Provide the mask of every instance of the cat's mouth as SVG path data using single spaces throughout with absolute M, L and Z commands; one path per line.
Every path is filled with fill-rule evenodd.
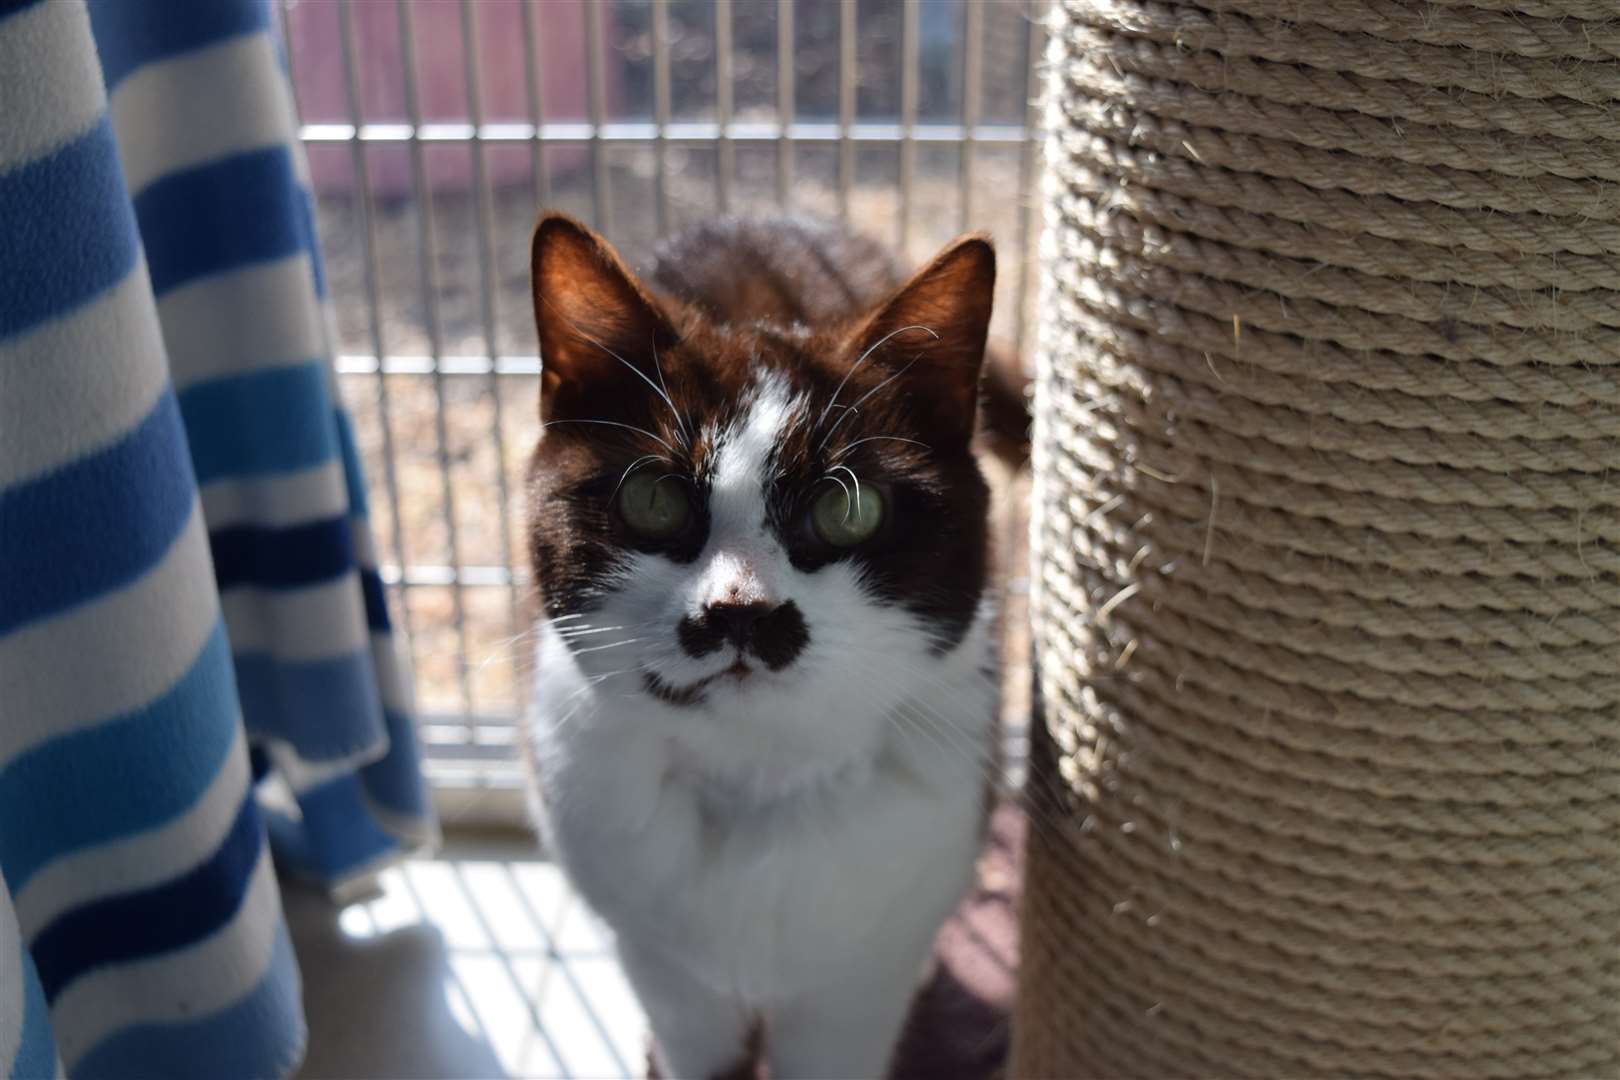
M 687 684 L 675 684 L 647 669 L 642 670 L 643 687 L 654 697 L 668 704 L 680 706 L 689 706 L 701 703 L 708 688 L 719 682 L 744 683 L 754 676 L 755 670 L 740 653 L 730 666 L 726 668 Z

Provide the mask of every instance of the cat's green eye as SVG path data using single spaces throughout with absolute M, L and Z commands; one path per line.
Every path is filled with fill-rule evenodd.
M 830 487 L 817 498 L 811 509 L 811 523 L 818 536 L 828 544 L 838 547 L 851 547 L 870 539 L 877 531 L 882 522 L 885 507 L 881 494 L 871 485 L 861 485 L 857 488 L 848 485 Z
M 617 502 L 618 514 L 634 532 L 653 539 L 669 538 L 683 530 L 691 517 L 691 504 L 686 491 L 679 479 L 659 475 L 647 469 L 631 473 L 620 486 Z

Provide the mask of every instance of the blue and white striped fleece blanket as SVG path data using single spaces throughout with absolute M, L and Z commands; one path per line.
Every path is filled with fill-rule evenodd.
M 0 0 L 0 1076 L 269 1076 L 290 1071 L 302 1048 L 299 988 L 265 835 L 286 869 L 335 886 L 434 836 L 373 553 L 351 434 L 333 389 L 325 307 L 307 180 L 265 0 Z M 261 811 L 253 776 L 274 768 L 297 794 L 297 815 Z

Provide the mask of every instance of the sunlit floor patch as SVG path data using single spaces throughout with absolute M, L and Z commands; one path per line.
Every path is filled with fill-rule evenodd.
M 519 1077 L 592 1079 L 643 1075 L 646 1021 L 615 960 L 609 934 L 572 892 L 557 867 L 539 858 L 531 844 L 505 840 L 491 843 L 451 843 L 438 858 L 415 860 L 381 874 L 377 895 L 338 909 L 308 889 L 288 885 L 283 892 L 304 979 L 311 1034 L 303 1078 Z

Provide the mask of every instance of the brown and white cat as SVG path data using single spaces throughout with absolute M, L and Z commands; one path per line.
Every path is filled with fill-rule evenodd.
M 938 928 L 968 887 L 986 818 L 984 764 L 995 756 L 987 539 L 988 491 L 971 449 L 996 268 L 988 241 L 965 236 L 905 281 L 878 244 L 808 220 L 715 223 L 664 246 L 643 285 L 603 240 L 564 215 L 540 219 L 531 247 L 534 300 L 543 360 L 541 438 L 529 471 L 529 538 L 541 603 L 534 705 L 527 739 L 546 839 L 581 894 L 613 928 L 624 967 L 648 1014 L 666 1075 L 704 1078 L 735 1068 L 760 1029 L 771 1075 L 777 1079 L 881 1076 Z

